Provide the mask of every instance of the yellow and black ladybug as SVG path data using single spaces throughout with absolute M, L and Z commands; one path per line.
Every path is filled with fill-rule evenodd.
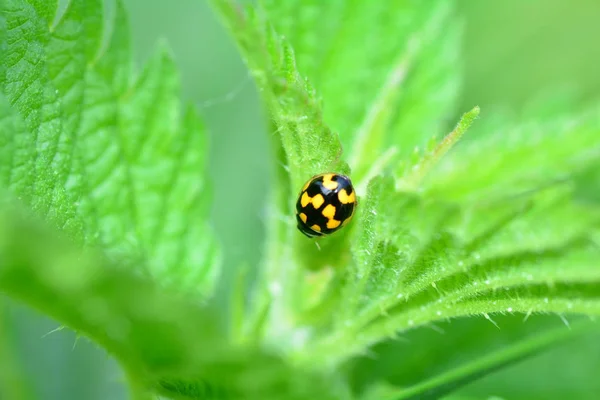
M 334 173 L 324 173 L 313 177 L 303 186 L 296 203 L 296 218 L 298 223 L 297 227 L 302 233 L 311 238 L 331 234 L 344 226 L 351 220 L 357 204 L 355 192 L 350 179 L 346 176 Z

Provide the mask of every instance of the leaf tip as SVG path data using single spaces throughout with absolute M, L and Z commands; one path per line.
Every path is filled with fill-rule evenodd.
M 455 139 L 457 139 L 465 133 L 467 129 L 471 126 L 474 121 L 479 118 L 480 112 L 480 106 L 475 106 L 469 111 L 463 114 L 455 130 L 449 135 L 446 137 L 450 137 L 450 135 L 459 136 Z

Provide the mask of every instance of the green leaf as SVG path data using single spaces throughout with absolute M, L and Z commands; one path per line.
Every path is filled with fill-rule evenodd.
M 196 399 L 217 398 L 242 394 L 250 398 L 278 399 L 281 391 L 289 394 L 289 398 L 314 398 L 315 394 L 324 399 L 335 398 L 331 384 L 324 376 L 311 376 L 310 372 L 295 369 L 279 357 L 252 346 L 241 347 L 232 345 L 223 334 L 223 321 L 213 306 L 199 306 L 196 301 L 167 293 L 158 285 L 133 272 L 115 265 L 100 254 L 90 251 L 84 253 L 62 240 L 57 239 L 53 232 L 39 226 L 38 222 L 23 216 L 23 211 L 4 202 L 0 216 L 0 291 L 32 306 L 98 343 L 121 362 L 128 374 L 145 389 L 168 396 Z M 310 381 L 315 385 L 307 387 L 297 382 Z
M 598 162 L 597 109 L 536 124 L 511 121 L 515 133 L 507 138 L 497 120 L 476 130 L 449 152 L 480 112 L 478 108 L 466 113 L 453 132 L 436 144 L 437 129 L 423 129 L 440 123 L 452 108 L 449 94 L 457 87 L 456 63 L 447 61 L 460 52 L 452 44 L 460 29 L 449 2 L 422 5 L 409 3 L 399 7 L 373 3 L 264 2 L 245 11 L 224 0 L 214 2 L 233 33 L 254 76 L 282 145 L 278 149 L 279 160 L 289 160 L 288 168 L 278 173 L 274 199 L 280 207 L 272 218 L 264 278 L 255 297 L 271 307 L 262 323 L 264 335 L 302 364 L 338 365 L 391 336 L 437 321 L 479 314 L 493 322 L 493 313 L 526 313 L 547 312 L 597 315 L 599 301 L 597 263 L 599 252 L 595 236 L 600 223 L 598 206 L 577 201 L 578 184 L 572 179 Z M 301 124 L 331 124 L 345 145 L 355 146 L 348 157 L 360 198 L 358 211 L 352 226 L 333 238 L 320 241 L 320 249 L 296 237 L 292 223 L 285 223 L 282 216 L 291 214 L 295 191 L 306 180 L 297 171 L 323 172 L 335 153 L 330 130 L 289 128 L 286 122 L 308 116 Z M 322 99 L 323 120 L 320 113 L 321 102 L 299 102 L 308 95 Z M 298 76 L 306 76 L 312 84 L 300 88 Z M 416 106 L 405 114 L 399 108 L 410 103 Z M 327 143 L 317 150 L 305 143 Z M 551 126 L 557 135 L 541 135 Z M 525 135 L 534 125 L 539 135 Z M 410 44 L 413 34 L 420 45 Z M 524 354 L 518 346 L 514 356 Z M 277 90 L 283 82 L 288 90 Z M 425 149 L 413 153 L 415 145 Z
M 69 244 L 7 205 L 0 215 L 0 290 L 48 314 L 103 346 L 123 364 L 134 388 L 177 398 L 348 398 L 383 394 L 385 375 L 376 375 L 356 393 L 356 381 L 341 368 L 391 337 L 458 317 L 475 317 L 496 324 L 501 315 L 544 313 L 598 315 L 600 311 L 600 205 L 593 192 L 600 163 L 599 108 L 549 119 L 547 108 L 522 121 L 496 116 L 462 137 L 480 111 L 470 110 L 446 138 L 437 140 L 458 117 L 454 109 L 460 82 L 460 17 L 454 14 L 454 2 L 368 2 L 266 1 L 244 9 L 229 0 L 212 0 L 231 31 L 254 78 L 271 122 L 273 180 L 267 210 L 267 238 L 261 270 L 255 282 L 238 270 L 227 310 L 208 301 L 218 272 L 219 254 L 207 222 L 209 188 L 204 173 L 206 132 L 195 113 L 180 104 L 177 72 L 167 52 L 160 50 L 137 76 L 131 65 L 127 20 L 120 2 L 105 36 L 101 1 L 72 0 L 58 22 L 51 22 L 57 5 L 43 1 L 8 0 L 2 3 L 0 54 L 0 180 L 2 187 L 69 238 Z M 315 244 L 295 230 L 293 212 L 298 190 L 312 175 L 328 171 L 350 174 L 356 186 L 359 206 L 353 221 L 340 232 Z M 404 384 L 397 396 L 439 395 L 562 338 L 564 331 L 520 342 L 514 336 L 499 350 Z M 194 296 L 177 296 L 162 286 L 170 286 Z M 414 367 L 406 360 L 397 370 Z
M 297 192 L 311 176 L 326 171 L 348 173 L 348 165 L 341 159 L 342 151 L 339 138 L 326 124 L 323 118 L 319 100 L 313 87 L 297 69 L 294 52 L 289 43 L 276 31 L 267 19 L 265 8 L 260 7 L 241 9 L 231 1 L 213 1 L 214 8 L 222 15 L 224 22 L 230 29 L 255 80 L 264 102 L 268 108 L 272 129 L 273 169 L 275 182 L 272 186 L 271 201 L 267 216 L 268 234 L 264 267 L 261 273 L 262 277 L 255 292 L 255 301 L 251 303 L 249 312 L 259 325 L 249 330 L 264 332 L 263 326 L 268 325 L 274 336 L 287 336 L 293 328 L 293 320 L 301 317 L 311 300 L 302 298 L 302 293 L 313 292 L 309 289 L 311 278 L 304 276 L 305 266 L 317 271 L 331 260 L 320 258 L 317 246 L 300 238 L 291 218 Z M 341 239 L 337 237 L 324 246 L 337 247 Z M 263 314 L 265 309 L 269 310 L 267 315 Z M 300 262 L 294 262 L 296 256 Z
M 508 197 L 551 184 L 559 180 L 567 180 L 587 168 L 598 165 L 600 157 L 600 142 L 597 137 L 600 126 L 600 112 L 597 106 L 573 115 L 562 115 L 551 119 L 539 120 L 533 117 L 515 124 L 508 121 L 501 127 L 494 127 L 486 132 L 479 132 L 476 127 L 470 135 L 473 139 L 460 146 L 442 162 L 425 188 L 434 196 L 457 201 L 484 201 L 490 197 Z
M 187 305 L 181 300 L 158 292 L 157 286 L 146 279 L 124 269 L 114 267 L 101 254 L 85 253 L 56 238 L 54 233 L 39 227 L 36 221 L 27 220 L 22 216 L 23 212 L 3 202 L 3 210 L 1 215 L 0 248 L 2 259 L 0 274 L 0 290 L 54 317 L 73 329 L 94 339 L 129 367 L 146 364 L 150 367 L 162 367 L 188 359 L 188 351 L 193 350 L 184 346 L 186 334 L 198 335 L 195 327 L 202 326 L 203 313 L 197 306 Z M 210 337 L 209 325 L 203 331 Z
M 311 176 L 326 170 L 334 170 L 342 173 L 347 172 L 347 166 L 338 158 L 341 154 L 341 146 L 338 138 L 324 122 L 319 102 L 314 89 L 305 77 L 297 70 L 296 55 L 289 42 L 277 33 L 267 19 L 263 8 L 249 8 L 245 11 L 240 10 L 232 2 L 222 0 L 213 2 L 216 9 L 225 17 L 224 19 L 237 41 L 243 56 L 269 109 L 271 120 L 274 126 L 272 136 L 274 140 L 275 154 L 282 148 L 284 167 L 288 175 L 285 179 L 290 181 L 294 192 Z
M 594 400 L 600 388 L 600 384 L 595 378 L 595 373 L 600 367 L 600 347 L 598 343 L 598 332 L 596 331 L 554 348 L 523 362 L 495 373 L 480 380 L 476 381 L 461 389 L 456 393 L 477 398 L 488 395 L 492 389 L 496 396 L 525 400 L 537 397 L 552 399 L 574 398 Z M 557 364 L 564 368 L 556 368 Z
M 456 86 L 456 63 L 447 63 L 447 57 L 455 57 L 456 51 L 441 52 L 432 50 L 447 45 L 452 49 L 458 48 L 458 25 L 454 23 L 444 24 L 452 17 L 452 5 L 446 2 L 436 2 L 433 8 L 412 4 L 393 9 L 393 15 L 387 16 L 388 8 L 380 4 L 363 5 L 359 2 L 347 6 L 339 2 L 323 5 L 315 2 L 309 5 L 298 3 L 265 2 L 243 10 L 230 1 L 213 1 L 214 5 L 235 37 L 244 58 L 255 79 L 273 123 L 273 144 L 279 163 L 275 165 L 277 183 L 274 187 L 273 199 L 277 206 L 271 217 L 266 262 L 259 303 L 269 302 L 272 306 L 270 323 L 276 331 L 293 331 L 293 320 L 305 318 L 315 306 L 324 312 L 335 296 L 340 277 L 335 277 L 324 288 L 315 277 L 305 276 L 304 270 L 329 270 L 350 261 L 335 256 L 348 247 L 348 231 L 321 242 L 322 251 L 299 236 L 293 225 L 282 220 L 282 215 L 292 214 L 297 191 L 311 175 L 327 171 L 347 173 L 347 166 L 339 161 L 341 150 L 337 137 L 325 123 L 325 117 L 333 124 L 351 122 L 348 126 L 338 128 L 343 142 L 355 141 L 355 154 L 366 148 L 367 154 L 349 155 L 358 170 L 352 173 L 359 196 L 370 178 L 384 170 L 392 162 L 395 151 L 387 142 L 396 141 L 393 125 L 402 126 L 408 123 L 403 114 L 395 113 L 405 99 L 417 107 L 432 108 L 428 120 L 438 124 L 445 118 L 453 99 Z M 437 133 L 415 125 L 409 139 L 412 147 Z M 314 64 L 314 38 L 335 46 Z M 375 24 L 379 29 L 372 36 L 364 37 L 365 26 L 374 22 L 384 15 L 385 24 Z M 300 15 L 298 27 L 290 27 L 295 23 L 288 17 L 278 18 L 280 10 Z M 316 306 L 306 293 L 325 293 L 324 303 Z M 444 89 L 434 97 L 424 89 L 430 86 Z M 325 25 L 319 22 L 322 16 L 336 22 Z M 333 26 L 335 31 L 317 33 Z M 374 63 L 361 67 L 361 60 Z M 354 68 L 362 68 L 363 74 L 356 74 Z M 323 96 L 323 114 L 319 95 Z M 380 158 L 378 151 L 387 149 Z M 376 36 L 380 45 L 374 46 Z
M 461 316 L 478 314 L 488 316 L 497 312 L 522 313 L 544 312 L 598 314 L 600 301 L 598 262 L 599 248 L 594 242 L 594 233 L 600 223 L 600 209 L 572 202 L 573 191 L 568 186 L 534 193 L 519 201 L 464 207 L 410 194 L 393 193 L 393 182 L 380 180 L 371 185 L 372 206 L 363 212 L 375 212 L 376 216 L 363 230 L 363 235 L 355 244 L 357 265 L 348 283 L 344 303 L 354 305 L 338 315 L 336 333 L 316 345 L 325 347 L 318 352 L 329 356 L 338 351 L 346 357 L 353 346 L 358 354 L 367 346 L 400 332 L 435 321 Z M 398 204 L 397 208 L 393 209 L 378 204 Z M 486 219 L 476 219 L 477 215 L 485 215 Z M 360 248 L 362 243 L 368 243 L 369 247 Z
M 0 59 L 2 90 L 0 98 L 0 184 L 75 240 L 103 249 L 109 256 L 128 261 L 131 266 L 180 291 L 209 296 L 216 280 L 220 256 L 211 231 L 206 222 L 210 192 L 203 170 L 206 162 L 206 132 L 194 110 L 181 106 L 178 74 L 168 53 L 162 49 L 149 61 L 139 76 L 134 78 L 131 62 L 128 23 L 121 2 L 117 2 L 115 17 L 106 31 L 111 33 L 103 39 L 102 1 L 72 1 L 56 24 L 51 27 L 48 18 L 56 12 L 51 3 L 9 0 L 3 3 L 2 55 Z
M 527 357 L 551 347 L 556 347 L 567 340 L 591 332 L 597 333 L 597 324 L 581 321 L 574 323 L 571 328 L 564 326 L 559 320 L 552 321 L 547 318 L 524 322 L 521 318 L 503 317 L 498 322 L 499 329 L 484 320 L 460 320 L 453 322 L 451 329 L 447 332 L 441 327 L 421 329 L 412 333 L 403 341 L 388 342 L 376 348 L 377 362 L 373 362 L 373 358 L 357 363 L 353 372 L 357 378 L 372 377 L 385 377 L 387 385 L 373 388 L 366 398 L 405 399 L 436 399 L 479 377 L 487 375 L 505 366 L 520 362 Z M 407 359 L 412 370 L 397 364 L 399 357 Z M 422 379 L 421 383 L 413 383 L 415 379 Z M 412 342 L 414 346 L 407 346 L 408 341 Z
M 282 1 L 268 0 L 262 2 L 277 32 L 289 40 L 295 51 L 298 69 L 315 87 L 323 99 L 324 118 L 340 136 L 348 155 L 355 180 L 359 182 L 368 177 L 371 164 L 389 146 L 395 147 L 404 155 L 410 154 L 415 146 L 423 146 L 429 138 L 442 133 L 454 108 L 458 92 L 459 74 L 460 24 L 453 11 L 454 2 L 438 1 L 424 3 L 411 1 L 391 6 L 385 2 L 335 1 Z
M 470 111 L 464 114 L 455 129 L 450 133 L 429 153 L 424 155 L 418 164 L 414 165 L 408 173 L 402 178 L 399 186 L 405 190 L 414 190 L 420 186 L 423 179 L 430 171 L 460 139 L 471 126 L 474 121 L 478 116 L 480 111 L 479 107 L 475 107 Z

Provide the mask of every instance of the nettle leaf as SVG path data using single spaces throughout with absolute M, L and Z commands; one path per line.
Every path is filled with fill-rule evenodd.
M 597 164 L 600 157 L 600 144 L 598 138 L 600 127 L 600 110 L 595 106 L 576 115 L 562 115 L 558 117 L 541 120 L 531 116 L 525 121 L 517 124 L 508 122 L 505 126 L 495 128 L 492 134 L 481 132 L 475 127 L 470 135 L 473 139 L 482 136 L 481 140 L 471 140 L 444 159 L 425 186 L 432 196 L 459 201 L 485 200 L 490 197 L 509 197 L 562 180 L 567 180 L 583 170 Z
M 0 180 L 9 193 L 88 250 L 84 252 L 54 236 L 7 206 L 0 217 L 0 290 L 38 308 L 98 342 L 121 361 L 133 381 L 145 389 L 175 398 L 367 398 L 380 395 L 402 398 L 441 394 L 572 335 L 561 330 L 520 342 L 513 337 L 507 347 L 440 372 L 401 383 L 388 380 L 389 367 L 374 371 L 367 384 L 341 368 L 355 362 L 358 369 L 366 362 L 360 356 L 397 335 L 442 322 L 471 316 L 495 325 L 498 314 L 600 314 L 600 204 L 588 188 L 596 188 L 600 141 L 598 108 L 550 120 L 547 116 L 503 125 L 501 117 L 466 133 L 479 114 L 478 107 L 466 113 L 452 131 L 455 101 L 460 85 L 460 17 L 454 14 L 454 2 L 349 2 L 265 1 L 244 9 L 227 0 L 212 1 L 235 39 L 261 93 L 272 126 L 273 178 L 265 255 L 259 277 L 249 292 L 245 268 L 238 270 L 229 312 L 161 289 L 165 284 L 206 297 L 214 286 L 219 256 L 206 221 L 208 187 L 203 172 L 206 145 L 204 128 L 192 110 L 181 110 L 177 74 L 169 56 L 160 50 L 134 79 L 126 19 L 120 2 L 110 34 L 105 34 L 100 1 L 73 0 L 56 24 L 51 25 L 57 6 L 43 1 L 6 0 L 2 5 L 0 56 Z M 351 175 L 359 196 L 357 213 L 350 225 L 316 245 L 296 231 L 293 209 L 297 194 L 308 177 L 328 170 Z M 410 369 L 409 361 L 398 360 L 402 368 Z
M 384 342 L 374 347 L 370 355 L 356 360 L 348 366 L 349 373 L 357 386 L 357 391 L 365 394 L 363 398 L 384 399 L 438 399 L 477 377 L 473 375 L 484 375 L 509 365 L 517 363 L 534 354 L 546 350 L 550 347 L 558 348 L 562 341 L 573 338 L 575 334 L 593 339 L 598 333 L 598 327 L 592 323 L 578 319 L 568 326 L 554 316 L 533 316 L 525 322 L 521 316 L 513 315 L 496 317 L 497 327 L 483 318 L 463 318 L 417 329 L 406 334 L 402 340 Z M 546 376 L 538 373 L 539 378 Z
M 278 160 L 274 199 L 277 211 L 271 220 L 263 286 L 259 285 L 254 315 L 262 335 L 301 364 L 335 366 L 368 351 L 369 347 L 408 330 L 453 318 L 477 315 L 493 322 L 493 313 L 545 313 L 597 315 L 600 311 L 598 230 L 600 211 L 598 203 L 581 201 L 581 188 L 589 184 L 584 173 L 599 166 L 598 147 L 600 143 L 597 108 L 551 120 L 545 115 L 541 122 L 510 121 L 507 128 L 500 117 L 465 135 L 470 138 L 446 155 L 480 114 L 477 107 L 465 114 L 454 130 L 441 140 L 435 139 L 446 126 L 460 82 L 459 19 L 454 15 L 452 2 L 404 3 L 395 8 L 384 2 L 348 2 L 266 1 L 244 10 L 227 1 L 215 1 L 254 75 L 273 124 L 274 147 Z M 294 231 L 291 214 L 298 188 L 312 174 L 334 169 L 340 147 L 333 145 L 336 133 L 344 145 L 360 199 L 354 223 L 337 236 L 320 241 L 320 250 Z M 485 373 L 484 366 L 461 376 L 468 380 Z M 511 357 L 519 358 L 520 347 L 516 343 Z M 547 345 L 556 339 L 549 334 Z
M 222 328 L 224 322 L 221 313 L 212 305 L 199 305 L 197 301 L 165 291 L 160 285 L 108 260 L 103 254 L 90 250 L 84 251 L 63 240 L 10 202 L 0 197 L 0 290 L 13 298 L 24 302 L 53 317 L 99 344 L 119 361 L 133 383 L 140 388 L 140 395 L 149 396 L 149 392 L 175 398 L 198 399 L 233 398 L 241 396 L 248 398 L 279 399 L 281 391 L 293 399 L 318 398 L 335 399 L 331 394 L 331 382 L 308 371 L 292 368 L 280 357 L 253 346 L 236 346 L 227 340 Z M 297 383 L 306 381 L 313 382 L 309 387 Z
M 376 200 L 373 209 L 379 218 L 373 218 L 371 227 L 365 229 L 364 235 L 371 235 L 369 248 L 354 250 L 363 254 L 362 263 L 357 265 L 356 276 L 349 280 L 348 297 L 356 307 L 339 314 L 337 334 L 323 340 L 322 354 L 338 351 L 346 355 L 353 345 L 358 353 L 369 345 L 414 327 L 453 317 L 478 314 L 486 316 L 496 312 L 520 313 L 549 312 L 598 315 L 600 303 L 598 257 L 600 250 L 593 239 L 600 222 L 600 208 L 574 202 L 572 187 L 556 187 L 534 192 L 517 200 L 458 206 L 418 195 L 394 193 L 392 179 L 373 182 L 370 192 Z M 397 208 L 377 207 L 376 203 L 397 204 Z
M 430 85 L 447 88 L 457 88 L 455 63 L 446 63 L 448 57 L 456 57 L 457 51 L 440 52 L 433 50 L 436 46 L 458 48 L 458 24 L 443 21 L 451 21 L 452 11 L 445 2 L 437 2 L 433 8 L 410 4 L 395 11 L 376 36 L 391 38 L 380 47 L 374 45 L 375 36 L 354 43 L 367 24 L 372 24 L 387 12 L 383 4 L 370 8 L 359 3 L 347 7 L 337 1 L 328 5 L 293 3 L 301 15 L 328 17 L 347 24 L 346 28 L 335 28 L 331 35 L 338 36 L 347 29 L 354 33 L 340 41 L 324 33 L 322 40 L 335 42 L 336 50 L 327 53 L 323 62 L 329 66 L 349 65 L 344 59 L 373 60 L 358 73 L 352 68 L 326 70 L 325 65 L 311 63 L 311 37 L 324 26 L 318 18 L 308 17 L 298 29 L 286 27 L 291 18 L 278 18 L 279 7 L 286 9 L 285 3 L 265 2 L 256 7 L 242 10 L 229 1 L 215 1 L 215 6 L 222 14 L 235 37 L 267 105 L 274 128 L 273 136 L 275 152 L 283 165 L 276 165 L 278 182 L 273 192 L 277 207 L 270 224 L 271 241 L 265 268 L 265 297 L 273 297 L 272 307 L 291 309 L 291 313 L 303 315 L 312 299 L 304 303 L 303 297 L 319 279 L 311 276 L 303 276 L 305 270 L 325 270 L 347 263 L 349 259 L 337 257 L 349 245 L 347 232 L 321 242 L 322 251 L 299 236 L 290 220 L 282 222 L 283 218 L 290 215 L 297 191 L 311 175 L 327 171 L 347 173 L 347 166 L 340 161 L 341 152 L 340 141 L 323 120 L 329 115 L 344 140 L 349 143 L 357 143 L 354 157 L 350 155 L 354 167 L 352 176 L 359 194 L 370 177 L 383 170 L 393 157 L 396 145 L 388 145 L 389 141 L 396 143 L 393 124 L 406 124 L 405 115 L 395 111 L 409 98 L 411 104 L 434 108 L 440 114 L 428 119 L 440 125 L 453 103 L 449 100 L 440 108 L 440 99 L 454 99 L 454 89 L 445 90 L 434 96 L 421 87 Z M 436 131 L 415 126 L 410 148 L 435 135 Z M 321 114 L 321 102 L 308 78 L 314 78 L 316 88 L 327 93 L 326 85 L 334 83 L 328 98 L 324 97 L 324 111 L 333 106 L 331 113 Z M 273 324 L 279 324 L 286 319 L 284 312 L 274 312 Z M 285 36 L 278 30 L 280 24 L 285 33 L 294 32 L 298 35 Z M 350 121 L 351 125 L 336 126 L 335 122 Z M 372 57 L 362 57 L 370 51 L 378 53 Z M 298 39 L 299 49 L 291 49 Z M 398 30 L 407 36 L 396 37 Z M 382 79 L 381 71 L 387 71 L 387 76 Z M 412 79 L 403 81 L 406 74 Z M 321 291 L 330 289 L 325 284 Z M 418 61 L 423 67 L 415 68 Z M 346 15 L 339 9 L 345 7 Z
M 324 100 L 323 109 L 325 119 L 340 137 L 348 153 L 354 180 L 359 183 L 373 174 L 372 163 L 390 147 L 404 155 L 410 154 L 415 146 L 424 146 L 431 137 L 442 134 L 452 114 L 459 90 L 460 52 L 460 22 L 453 10 L 452 2 L 442 1 L 426 2 L 411 1 L 390 5 L 385 2 L 337 1 L 284 1 L 268 0 L 263 3 L 277 32 L 293 45 L 299 71 L 310 80 Z
M 101 1 L 71 1 L 56 24 L 51 25 L 57 7 L 51 2 L 29 2 L 21 0 L 3 1 L 0 113 L 0 184 L 74 239 L 103 249 L 109 256 L 128 261 L 135 269 L 179 290 L 209 296 L 215 282 L 220 258 L 214 238 L 206 222 L 210 192 L 203 170 L 206 162 L 206 131 L 194 110 L 182 107 L 179 97 L 179 76 L 169 54 L 161 48 L 135 78 L 129 42 L 128 22 L 121 2 L 117 2 L 115 17 L 110 26 L 104 27 Z

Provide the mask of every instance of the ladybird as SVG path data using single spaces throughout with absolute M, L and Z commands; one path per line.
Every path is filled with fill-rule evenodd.
M 334 173 L 325 173 L 314 176 L 306 182 L 299 195 L 296 204 L 296 211 L 297 227 L 302 233 L 310 238 L 328 235 L 342 228 L 352 219 L 357 203 L 355 192 L 351 180 L 346 176 Z

